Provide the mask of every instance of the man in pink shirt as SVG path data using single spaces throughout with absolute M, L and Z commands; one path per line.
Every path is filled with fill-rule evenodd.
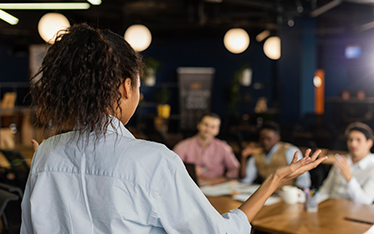
M 200 178 L 218 178 L 224 176 L 231 178 L 237 178 L 240 165 L 233 152 L 231 147 L 224 141 L 214 138 L 218 135 L 221 121 L 219 116 L 215 114 L 205 114 L 197 125 L 198 133 L 194 136 L 178 143 L 174 148 L 174 152 L 178 154 L 185 163 L 194 163 L 197 169 L 197 173 Z

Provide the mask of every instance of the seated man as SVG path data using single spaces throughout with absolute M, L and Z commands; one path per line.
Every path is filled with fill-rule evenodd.
M 260 183 L 272 172 L 278 168 L 285 166 L 291 163 L 295 152 L 298 151 L 298 160 L 300 160 L 303 156 L 299 149 L 291 144 L 280 141 L 280 128 L 278 124 L 273 122 L 267 122 L 259 130 L 260 137 L 259 141 L 261 148 L 260 152 L 256 152 L 256 149 L 252 143 L 242 151 L 240 174 L 240 178 L 242 178 L 242 182 L 252 184 L 258 176 L 261 181 L 257 181 Z M 286 184 L 296 186 L 302 188 L 310 187 L 311 183 L 309 172 L 307 172 L 293 180 L 288 181 Z
M 175 153 L 179 155 L 184 162 L 189 163 L 194 163 L 197 168 L 197 175 L 201 177 L 218 178 L 224 176 L 224 175 L 229 178 L 238 178 L 239 163 L 234 154 L 231 147 L 224 141 L 214 138 L 218 135 L 221 121 L 219 116 L 215 114 L 205 114 L 197 125 L 198 133 L 194 136 L 178 143 L 174 148 Z
M 349 154 L 345 156 L 335 155 L 335 161 L 327 177 L 316 196 L 318 202 L 322 201 L 328 198 L 341 198 L 351 200 L 358 203 L 367 204 L 372 204 L 374 200 L 374 155 L 369 152 L 373 144 L 372 135 L 373 133 L 371 128 L 367 125 L 359 122 L 355 122 L 347 126 L 345 134 L 347 138 L 347 146 Z

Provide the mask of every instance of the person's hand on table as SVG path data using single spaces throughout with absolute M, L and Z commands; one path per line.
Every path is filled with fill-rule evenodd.
M 344 157 L 336 153 L 335 158 L 334 166 L 340 171 L 347 181 L 350 181 L 352 177 L 351 171 L 350 170 L 350 166 L 347 159 Z

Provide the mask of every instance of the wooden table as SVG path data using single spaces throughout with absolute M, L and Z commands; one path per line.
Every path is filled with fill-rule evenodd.
M 269 206 L 264 206 L 256 216 L 252 223 L 253 229 L 274 233 L 284 233 L 333 234 L 351 233 L 358 234 L 366 232 L 372 225 L 345 220 L 345 217 L 353 218 L 365 221 L 374 222 L 374 205 L 367 205 L 357 204 L 347 200 L 339 199 L 330 199 L 320 203 L 318 212 L 308 212 L 304 210 L 304 204 L 289 205 L 282 202 Z M 224 213 L 241 205 L 241 202 L 234 200 L 228 196 L 223 196 L 219 197 L 207 197 L 212 204 L 220 213 Z

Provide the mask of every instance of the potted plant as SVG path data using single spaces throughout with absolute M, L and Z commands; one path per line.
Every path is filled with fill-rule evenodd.
M 239 110 L 239 103 L 242 99 L 242 95 L 240 91 L 241 90 L 241 86 L 248 86 L 251 84 L 252 78 L 252 70 L 250 65 L 248 64 L 244 64 L 240 69 L 236 71 L 231 81 L 228 92 L 228 98 L 229 100 L 228 107 L 230 118 L 235 119 L 232 121 L 236 121 L 239 116 L 240 111 Z
M 166 103 L 169 101 L 170 97 L 170 90 L 166 88 L 162 88 L 162 89 L 157 90 L 155 94 L 156 96 L 156 100 L 158 104 L 157 107 L 158 116 L 165 119 L 169 118 L 170 114 L 170 105 Z
M 149 86 L 154 86 L 156 82 L 156 72 L 160 65 L 160 63 L 158 60 L 151 58 L 146 58 L 144 61 L 145 65 L 144 76 L 144 85 Z

